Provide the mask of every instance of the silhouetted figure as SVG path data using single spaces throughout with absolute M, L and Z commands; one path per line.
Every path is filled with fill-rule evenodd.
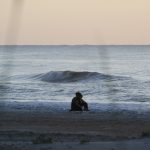
M 80 92 L 76 92 L 76 97 L 73 98 L 71 104 L 71 110 L 69 111 L 84 111 L 82 110 L 86 111 L 90 111 L 88 109 L 88 104 L 81 98 L 83 97 L 81 93 Z

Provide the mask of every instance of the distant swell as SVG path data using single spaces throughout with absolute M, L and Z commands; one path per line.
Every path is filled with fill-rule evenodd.
M 51 82 L 67 82 L 65 83 L 70 82 L 87 81 L 91 80 L 104 79 L 102 80 L 109 79 L 111 80 L 116 78 L 117 79 L 122 78 L 124 77 L 120 77 L 109 75 L 107 75 L 95 72 L 88 72 L 84 71 L 84 72 L 66 71 L 51 71 L 49 72 L 44 74 L 40 74 L 32 76 L 32 78 L 37 79 L 42 81 Z

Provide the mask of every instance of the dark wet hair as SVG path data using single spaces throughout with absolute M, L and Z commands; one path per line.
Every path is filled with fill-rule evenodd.
M 83 98 L 82 97 L 84 96 L 79 92 L 76 92 L 76 96 L 79 97 Z

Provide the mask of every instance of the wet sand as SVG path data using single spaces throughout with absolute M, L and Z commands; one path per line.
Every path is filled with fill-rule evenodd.
M 64 112 L 56 113 L 36 111 L 28 111 L 14 110 L 12 111 L 0 111 L 0 143 L 1 149 L 5 149 L 7 150 L 11 147 L 11 149 L 15 149 L 19 148 L 24 149 L 41 149 L 45 147 L 45 150 L 49 148 L 56 149 L 62 148 L 63 149 L 69 149 L 69 147 L 75 148 L 75 147 L 80 149 L 81 144 L 83 149 L 87 149 L 86 146 L 88 143 L 89 147 L 87 148 L 93 147 L 93 143 L 97 148 L 103 147 L 103 149 L 111 148 L 118 143 L 125 143 L 124 147 L 130 143 L 127 149 L 131 149 L 132 141 L 136 143 L 141 143 L 146 149 L 145 139 L 143 142 L 143 138 L 149 138 L 150 134 L 150 118 L 133 115 L 132 117 L 124 113 L 110 112 Z M 147 139 L 149 146 L 150 141 Z M 115 149 L 119 149 L 117 146 Z M 25 144 L 27 146 L 22 146 Z M 73 147 L 70 145 L 75 145 Z

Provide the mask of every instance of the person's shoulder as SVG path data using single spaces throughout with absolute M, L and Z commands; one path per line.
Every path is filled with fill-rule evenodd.
M 73 97 L 72 100 L 76 100 L 76 97 Z

